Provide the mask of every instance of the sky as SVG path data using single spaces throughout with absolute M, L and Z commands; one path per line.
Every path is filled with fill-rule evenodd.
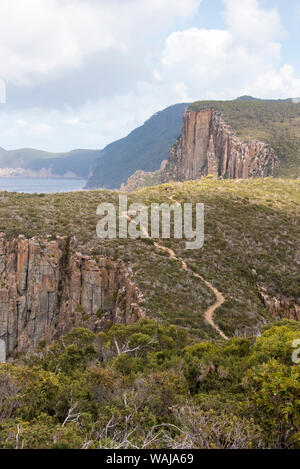
M 56 0 L 0 0 L 0 147 L 11 149 L 28 147 L 57 152 L 80 148 L 98 149 L 127 134 L 156 112 L 172 104 L 205 99 L 232 99 L 245 94 L 263 98 L 300 97 L 300 0 Z

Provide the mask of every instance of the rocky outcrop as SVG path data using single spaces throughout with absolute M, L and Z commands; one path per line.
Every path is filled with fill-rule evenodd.
M 244 143 L 238 138 L 233 130 L 225 123 L 221 112 L 213 109 L 207 109 L 195 111 L 188 108 L 184 114 L 182 131 L 180 136 L 171 148 L 168 162 L 162 170 L 156 176 L 157 184 L 172 181 L 182 181 L 199 179 L 210 174 L 224 178 L 247 178 L 272 176 L 279 165 L 279 160 L 274 151 L 267 143 L 256 140 Z M 132 190 L 142 186 L 143 182 L 142 178 L 135 177 L 125 186 L 125 190 Z
M 275 320 L 287 319 L 300 321 L 300 304 L 295 299 L 287 298 L 279 294 L 274 297 L 268 294 L 267 289 L 263 286 L 259 285 L 258 288 L 259 295 L 264 305 L 271 315 Z
M 159 170 L 152 172 L 148 172 L 140 170 L 135 172 L 128 180 L 126 184 L 122 184 L 119 191 L 126 192 L 130 192 L 135 190 L 141 187 L 148 187 L 157 185 L 161 183 L 161 175 L 165 168 L 168 162 L 165 159 L 161 164 L 161 166 Z
M 110 321 L 117 323 L 132 324 L 145 315 L 140 305 L 141 295 L 133 282 L 130 270 L 122 260 L 114 261 L 106 257 L 84 255 L 76 250 L 74 241 L 67 238 L 59 238 L 55 240 L 35 238 L 28 240 L 21 236 L 16 240 L 10 241 L 0 235 L 0 339 L 5 340 L 7 352 L 27 352 L 36 348 L 42 343 L 48 344 L 68 332 L 74 327 L 87 327 L 94 331 L 100 330 Z

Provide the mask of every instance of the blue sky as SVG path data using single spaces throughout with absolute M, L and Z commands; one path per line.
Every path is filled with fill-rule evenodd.
M 150 0 L 54 0 L 0 0 L 0 102 L 5 86 L 7 102 L 0 104 L 0 147 L 7 148 L 33 147 L 53 151 L 65 151 L 76 148 L 101 148 L 112 141 L 125 135 L 155 112 L 171 104 L 202 99 L 231 99 L 243 94 L 249 94 L 263 98 L 283 98 L 300 96 L 300 59 L 298 49 L 300 41 L 300 0 Z

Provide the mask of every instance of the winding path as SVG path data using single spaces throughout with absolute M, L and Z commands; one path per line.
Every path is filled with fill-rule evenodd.
M 214 314 L 217 309 L 225 302 L 225 299 L 221 292 L 220 292 L 209 282 L 203 277 L 199 274 L 191 270 L 183 259 L 176 256 L 175 252 L 171 249 L 158 243 L 159 242 L 154 242 L 154 246 L 158 249 L 167 253 L 171 259 L 181 262 L 181 267 L 183 271 L 192 273 L 192 275 L 200 280 L 212 291 L 215 296 L 217 301 L 207 309 L 204 313 L 205 320 L 213 327 L 224 340 L 230 340 L 219 327 L 215 324 L 214 319 Z M 175 201 L 170 195 L 169 199 L 177 204 L 180 202 Z M 146 233 L 148 238 L 148 233 L 146 229 L 142 226 L 142 230 Z M 129 219 L 131 218 L 128 215 L 125 216 Z
M 174 251 L 156 242 L 154 242 L 155 247 L 169 254 L 170 258 L 181 262 L 181 266 L 183 271 L 188 272 L 192 272 L 193 276 L 201 280 L 213 293 L 216 297 L 217 301 L 205 311 L 204 316 L 206 320 L 219 334 L 224 340 L 230 340 L 223 332 L 215 323 L 213 318 L 215 312 L 225 301 L 224 297 L 211 283 L 204 279 L 201 275 L 194 272 L 188 267 L 186 262 L 182 258 L 178 258 L 174 252 Z
M 209 282 L 201 275 L 194 272 L 189 268 L 184 260 L 180 258 L 177 258 L 175 254 L 172 250 L 160 245 L 157 243 L 155 243 L 156 247 L 157 247 L 169 253 L 170 257 L 177 260 L 181 262 L 183 271 L 190 272 L 194 275 L 193 276 L 199 279 L 212 291 L 216 298 L 216 303 L 211 306 L 205 311 L 204 316 L 206 320 L 219 334 L 224 340 L 230 340 L 223 332 L 215 323 L 213 317 L 214 319 L 214 314 L 217 309 L 225 302 L 225 299 L 221 292 L 220 292 Z M 173 196 L 169 196 L 168 199 L 179 205 L 179 202 L 174 199 Z

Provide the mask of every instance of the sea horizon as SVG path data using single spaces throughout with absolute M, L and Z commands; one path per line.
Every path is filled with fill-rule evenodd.
M 9 192 L 26 193 L 31 194 L 38 193 L 36 194 L 44 193 L 48 194 L 52 193 L 65 192 L 78 191 L 83 190 L 87 181 L 84 179 L 56 178 L 49 178 L 25 177 L 0 177 L 0 192 L 6 191 Z

